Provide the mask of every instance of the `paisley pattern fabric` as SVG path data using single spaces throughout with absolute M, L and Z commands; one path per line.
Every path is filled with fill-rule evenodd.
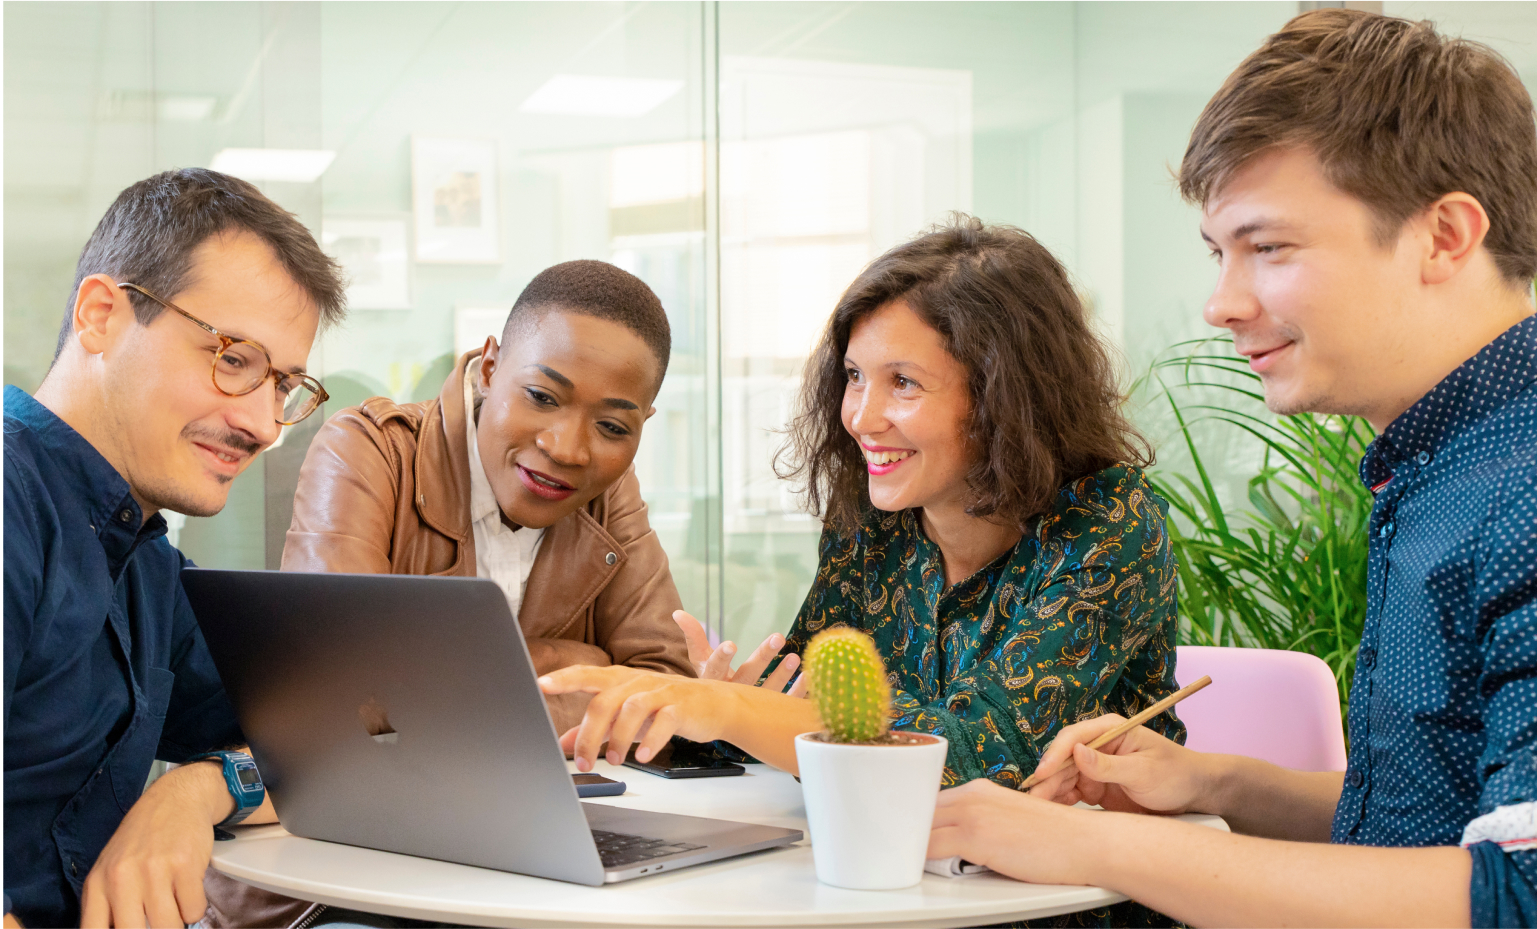
M 894 728 L 940 734 L 950 742 L 943 786 L 954 786 L 983 776 L 1015 788 L 1034 770 L 1041 753 L 1062 726 L 1111 711 L 1129 716 L 1175 691 L 1176 569 L 1165 529 L 1166 503 L 1152 492 L 1139 469 L 1115 466 L 1063 486 L 1050 510 L 1037 518 L 1015 546 L 975 574 L 946 589 L 940 549 L 924 533 L 918 511 L 872 512 L 851 539 L 824 529 L 817 576 L 788 637 L 784 653 L 801 653 L 815 632 L 842 624 L 869 632 L 885 660 L 894 698 Z M 1150 727 L 1182 743 L 1185 729 L 1171 711 L 1154 718 Z

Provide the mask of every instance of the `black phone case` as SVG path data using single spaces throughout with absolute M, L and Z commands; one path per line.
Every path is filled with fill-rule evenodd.
M 622 763 L 626 766 L 655 775 L 671 779 L 729 776 L 736 776 L 745 773 L 745 767 L 733 763 L 727 763 L 719 766 L 705 767 L 665 767 L 639 762 L 630 757 Z

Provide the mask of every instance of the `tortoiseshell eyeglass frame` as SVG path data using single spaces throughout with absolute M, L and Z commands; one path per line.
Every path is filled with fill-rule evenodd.
M 220 346 L 210 370 L 210 376 L 214 387 L 227 396 L 242 396 L 256 390 L 270 377 L 280 389 L 284 380 L 291 380 L 308 389 L 314 397 L 301 414 L 290 420 L 273 417 L 280 425 L 291 426 L 303 421 L 330 398 L 318 380 L 306 374 L 297 374 L 280 372 L 272 367 L 270 354 L 261 344 L 251 340 L 232 338 L 167 300 L 158 296 L 139 285 L 128 282 L 120 282 L 118 286 L 140 294 L 181 315 L 218 339 Z M 249 387 L 239 391 L 230 391 L 220 385 L 217 378 L 219 361 L 227 350 L 238 344 L 249 345 L 260 351 L 267 364 L 266 372 L 253 380 Z

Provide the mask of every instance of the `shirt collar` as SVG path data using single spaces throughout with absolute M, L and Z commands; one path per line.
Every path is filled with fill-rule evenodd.
M 39 443 L 49 454 L 50 464 L 63 479 L 62 484 L 74 490 L 90 516 L 92 527 L 99 536 L 109 528 L 131 528 L 143 542 L 165 534 L 167 524 L 158 513 L 146 522 L 125 478 L 82 435 L 33 397 L 14 385 L 7 385 L 4 390 L 4 412 L 7 420 L 15 420 L 36 435 Z
M 475 366 L 467 364 L 465 375 L 465 413 L 469 467 L 471 485 L 470 520 L 472 524 L 495 514 L 500 521 L 499 506 L 486 474 L 478 450 L 476 422 L 473 403 L 474 397 L 472 382 Z
M 1359 468 L 1362 481 L 1372 489 L 1392 478 L 1394 469 L 1402 462 L 1423 455 L 1433 456 L 1463 431 L 1492 414 L 1537 379 L 1537 316 L 1530 316 L 1512 326 L 1452 372 L 1396 419 L 1370 444 Z

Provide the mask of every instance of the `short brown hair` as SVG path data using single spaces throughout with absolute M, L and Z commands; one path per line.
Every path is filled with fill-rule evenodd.
M 247 181 L 204 168 L 187 168 L 160 173 L 125 188 L 107 210 L 81 252 L 55 354 L 55 362 L 73 332 L 73 311 L 80 284 L 87 276 L 99 273 L 136 284 L 172 300 L 187 286 L 194 252 L 206 239 L 229 230 L 245 230 L 264 240 L 287 272 L 317 306 L 322 330 L 338 323 L 345 317 L 345 283 L 338 263 L 322 251 L 307 227 Z M 153 322 L 165 307 L 139 293 L 129 292 L 136 318 L 142 326 Z
M 1263 151 L 1294 145 L 1313 151 L 1334 186 L 1362 201 L 1376 216 L 1379 241 L 1389 244 L 1409 218 L 1446 193 L 1465 192 L 1478 200 L 1491 220 L 1485 244 L 1505 280 L 1523 286 L 1537 276 L 1537 130 L 1531 98 L 1512 66 L 1494 50 L 1477 42 L 1440 37 L 1432 24 L 1337 8 L 1313 10 L 1295 17 L 1238 66 L 1201 113 L 1177 175 L 1184 198 L 1203 207 L 1239 167 Z
M 952 221 L 885 253 L 868 266 L 844 292 L 807 367 L 798 408 L 778 463 L 781 477 L 804 479 L 811 509 L 838 531 L 851 531 L 869 509 L 867 468 L 855 439 L 842 427 L 841 410 L 847 379 L 844 360 L 853 324 L 894 301 L 903 300 L 943 338 L 947 350 L 966 369 L 971 409 L 967 432 L 974 446 L 967 481 L 976 496 L 967 513 L 1013 521 L 1024 529 L 1031 518 L 1047 510 L 1061 486 L 1117 463 L 1147 466 L 1153 452 L 1121 413 L 1123 399 L 1108 349 L 1090 327 L 1087 314 L 1062 265 L 1031 235 L 1015 227 L 992 225 L 958 214 Z

